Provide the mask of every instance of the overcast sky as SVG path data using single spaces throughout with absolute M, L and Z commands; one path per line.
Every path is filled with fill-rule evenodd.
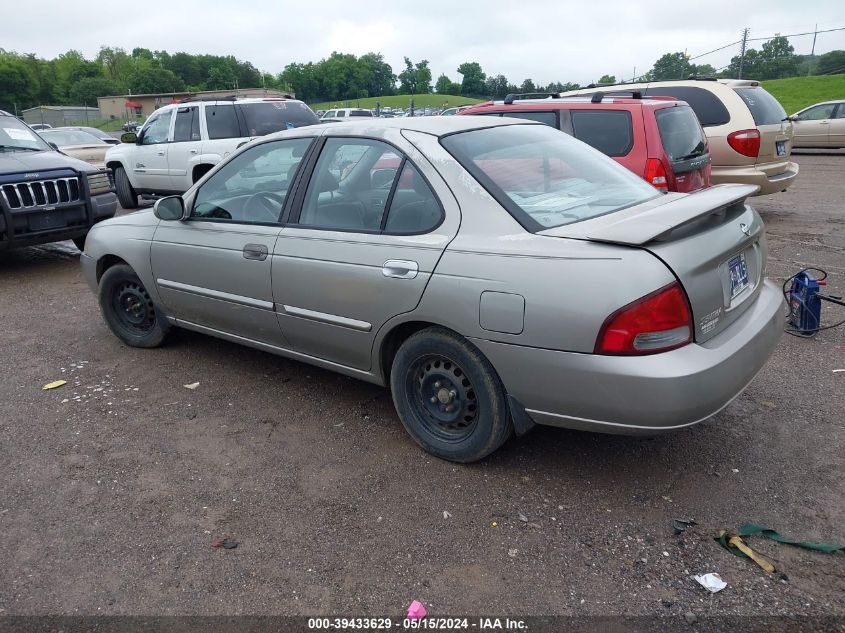
M 362 54 L 371 51 L 382 52 L 397 74 L 402 69 L 402 56 L 430 60 L 434 81 L 441 72 L 460 82 L 456 69 L 463 61 L 478 61 L 487 75 L 501 73 L 516 84 L 529 77 L 541 85 L 553 81 L 588 83 L 607 73 L 622 79 L 646 72 L 661 53 L 682 50 L 694 56 L 740 39 L 742 26 L 751 26 L 751 37 L 764 37 L 822 29 L 845 27 L 845 0 L 698 0 L 694 2 L 669 2 L 614 0 L 564 2 L 525 0 L 448 0 L 395 1 L 325 0 L 310 2 L 279 0 L 220 1 L 216 0 L 148 0 L 144 2 L 99 5 L 58 0 L 39 0 L 37 10 L 17 4 L 15 9 L 3 11 L 0 48 L 49 58 L 74 48 L 92 59 L 102 45 L 117 47 L 232 55 L 251 62 L 261 71 L 277 73 L 289 62 L 317 61 L 335 51 Z M 816 53 L 845 48 L 845 31 L 818 34 Z M 722 67 L 739 51 L 737 46 L 694 61 Z M 791 39 L 797 54 L 809 54 L 813 35 Z M 750 43 L 758 49 L 762 42 Z

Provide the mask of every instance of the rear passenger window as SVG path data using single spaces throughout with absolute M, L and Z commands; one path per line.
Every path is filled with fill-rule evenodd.
M 575 137 L 609 156 L 619 157 L 629 153 L 633 145 L 633 132 L 630 112 L 617 110 L 572 110 L 571 114 Z
M 557 128 L 558 126 L 557 114 L 554 112 L 540 112 L 520 111 L 516 111 L 511 113 L 504 113 L 508 116 L 538 122 Z
M 436 197 L 420 173 L 411 163 L 406 161 L 398 180 L 388 212 L 383 232 L 397 234 L 413 234 L 426 233 L 432 230 L 441 223 L 443 216 L 442 210 Z
M 786 118 L 787 114 L 779 102 L 769 93 L 765 89 L 757 87 L 751 87 L 747 88 L 736 88 L 735 91 L 742 99 L 750 111 L 756 125 L 762 125 L 779 124 Z
M 650 87 L 642 91 L 643 95 L 658 96 L 670 96 L 687 102 L 692 108 L 703 127 L 722 125 L 730 122 L 730 115 L 727 109 L 720 99 L 713 93 L 703 88 L 680 86 L 664 86 L 662 87 Z
M 197 107 L 184 107 L 177 110 L 174 132 L 174 142 L 196 141 L 200 139 L 199 116 Z
M 207 105 L 205 109 L 208 134 L 210 139 L 236 138 L 242 136 L 236 115 L 233 105 Z

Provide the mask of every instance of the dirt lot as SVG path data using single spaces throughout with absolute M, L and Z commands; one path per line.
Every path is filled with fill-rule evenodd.
M 147 351 L 124 347 L 107 329 L 79 270 L 77 250 L 67 243 L 0 254 L 0 322 L 3 328 L 0 392 L 0 526 L 4 556 L 0 571 L 0 614 L 283 614 L 399 615 L 413 598 L 425 602 L 430 614 L 697 615 L 845 615 L 845 567 L 842 554 L 820 554 L 751 537 L 750 543 L 779 569 L 772 575 L 718 547 L 713 535 L 751 520 L 802 539 L 845 543 L 845 374 L 831 371 L 845 366 L 845 326 L 805 341 L 785 335 L 773 358 L 746 392 L 712 421 L 665 437 L 636 439 L 539 428 L 479 464 L 461 467 L 427 456 L 406 436 L 394 413 L 388 391 L 302 364 L 184 331 L 163 348 Z M 753 201 L 767 222 L 771 254 L 768 275 L 780 279 L 811 263 L 830 271 L 829 293 L 845 295 L 845 153 L 800 155 L 800 179 L 788 192 Z M 718 571 L 730 586 L 710 596 L 690 576 Z M 674 517 L 694 517 L 699 526 L 675 536 L 670 524 Z M 238 549 L 213 549 L 216 536 L 237 539 Z M 67 386 L 42 392 L 41 385 L 62 378 Z M 827 321 L 845 311 L 825 305 Z

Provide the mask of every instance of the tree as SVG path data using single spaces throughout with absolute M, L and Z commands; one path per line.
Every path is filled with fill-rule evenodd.
M 445 74 L 441 74 L 438 78 L 435 84 L 434 88 L 436 93 L 441 94 L 451 94 L 451 91 L 453 83 Z
M 537 92 L 534 82 L 530 79 L 525 79 L 522 83 L 519 90 L 523 93 L 532 93 Z
M 154 67 L 136 69 L 129 78 L 129 87 L 134 94 L 179 92 L 185 90 L 185 83 L 171 71 L 163 68 Z
M 432 92 L 431 79 L 432 81 L 432 73 L 428 66 L 429 62 L 428 60 L 423 60 L 415 65 L 417 89 L 420 94 L 427 94 Z
M 135 67 L 135 60 L 128 55 L 124 49 L 108 47 L 102 46 L 97 56 L 97 62 L 101 65 L 104 76 L 122 87 L 127 84 L 130 75 Z
M 370 79 L 367 89 L 370 96 L 380 96 L 393 94 L 395 90 L 396 76 L 393 72 L 391 66 L 385 62 L 382 53 L 370 53 L 364 55 L 359 58 L 358 63 L 367 67 L 370 74 Z
M 732 57 L 730 64 L 724 73 L 726 77 L 735 78 L 740 78 L 740 64 L 742 68 L 742 73 L 741 78 L 747 78 L 752 77 L 756 78 L 760 76 L 761 72 L 760 56 L 756 49 L 751 48 L 746 50 L 744 60 L 739 55 Z
M 760 55 L 759 74 L 758 78 L 762 80 L 796 76 L 799 60 L 794 53 L 794 49 L 786 37 L 778 35 L 768 41 L 763 43 Z
M 617 78 L 613 75 L 606 74 L 599 78 L 597 84 L 613 84 L 617 83 L 616 79 Z
M 508 82 L 506 77 L 501 74 L 488 77 L 485 82 L 485 92 L 488 97 L 502 99 L 508 94 Z
M 695 75 L 713 77 L 717 74 L 716 70 L 712 65 L 708 64 L 695 65 Z
M 71 89 L 69 94 L 69 98 L 72 104 L 93 107 L 97 107 L 97 98 L 103 96 L 120 94 L 122 92 L 116 83 L 109 79 L 102 77 L 85 78 L 77 82 Z
M 206 87 L 210 90 L 233 90 L 236 84 L 237 77 L 232 68 L 224 62 L 220 62 L 210 68 L 208 74 L 206 81 Z
M 478 62 L 464 62 L 457 68 L 457 72 L 462 75 L 461 90 L 461 94 L 465 96 L 478 95 L 483 95 L 485 90 L 485 84 L 486 76 Z
M 400 92 L 403 94 L 426 94 L 431 92 L 431 72 L 428 66 L 428 60 L 423 60 L 414 65 L 409 58 L 404 57 L 405 69 L 398 76 L 400 84 Z
M 37 83 L 33 73 L 21 57 L 15 54 L 6 52 L 0 49 L 0 109 L 14 112 L 16 106 L 19 111 L 37 105 Z
M 694 73 L 695 67 L 690 63 L 686 54 L 682 52 L 676 52 L 674 53 L 667 53 L 660 57 L 655 63 L 651 71 L 647 74 L 647 78 L 652 81 L 672 80 L 685 78 Z
M 816 69 L 816 74 L 832 74 L 845 73 L 845 50 L 835 50 L 824 54 L 819 57 Z

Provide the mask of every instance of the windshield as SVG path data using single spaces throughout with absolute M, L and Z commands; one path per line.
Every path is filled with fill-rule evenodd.
M 476 130 L 450 135 L 442 139 L 441 144 L 528 230 L 540 230 L 570 224 L 614 212 L 660 195 L 653 187 L 596 150 L 562 132 L 544 125 L 513 125 Z
M 106 145 L 102 140 L 87 132 L 79 130 L 59 130 L 54 129 L 50 130 L 42 130 L 39 135 L 44 139 L 55 144 L 60 147 L 79 145 Z
M 707 147 L 707 142 L 698 120 L 690 107 L 686 106 L 674 106 L 656 110 L 655 116 L 660 136 L 667 155 L 671 161 L 680 161 L 699 157 L 706 153 Z
M 9 116 L 2 116 L 0 119 L 0 151 L 49 151 L 51 148 L 33 131 L 27 126 L 16 118 Z

